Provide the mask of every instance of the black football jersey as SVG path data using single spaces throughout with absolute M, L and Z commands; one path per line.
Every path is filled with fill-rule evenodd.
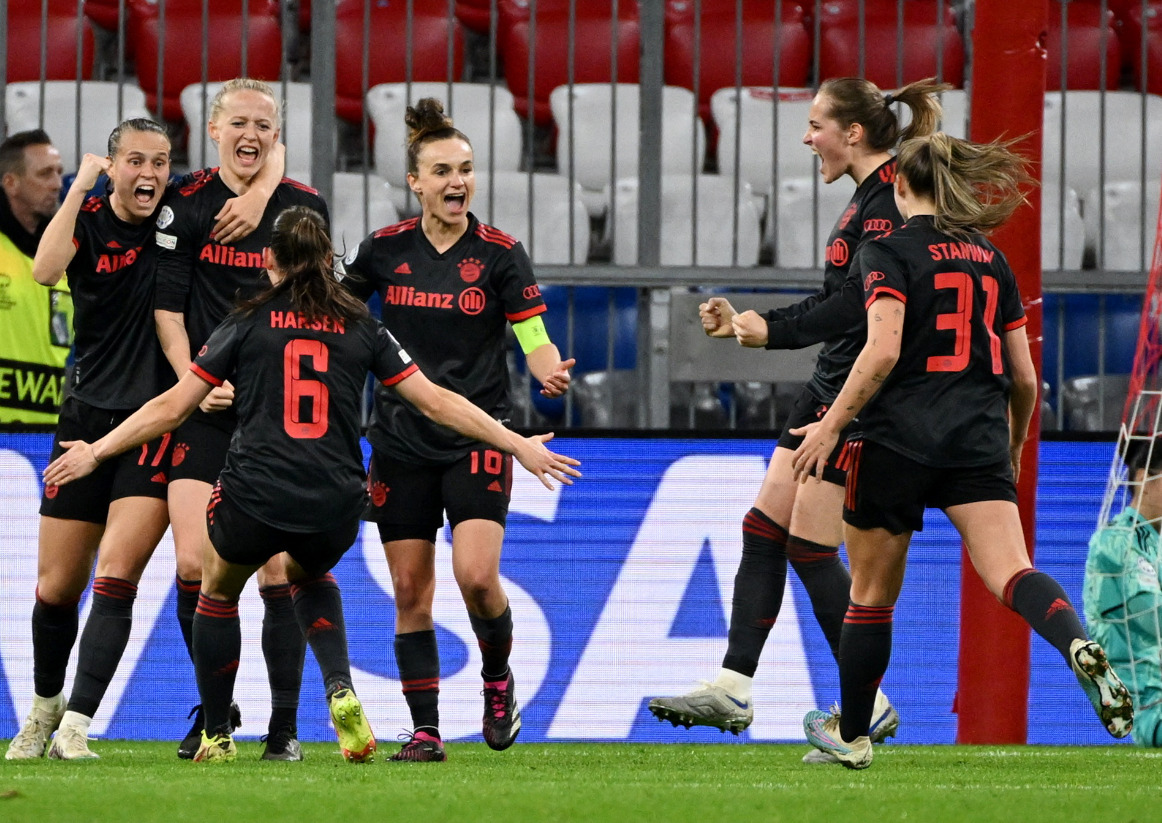
M 865 438 L 887 446 L 923 464 L 938 467 L 982 466 L 1007 460 L 1009 439 L 1008 402 L 1010 381 L 1004 356 L 1004 334 L 1026 323 L 1016 279 L 1002 253 L 981 235 L 962 241 L 936 231 L 929 216 L 916 216 L 892 234 L 869 241 L 860 249 L 854 269 L 862 276 L 867 305 L 886 294 L 906 303 L 900 358 L 883 385 L 860 415 Z
M 285 209 L 299 205 L 308 206 L 328 218 L 327 206 L 314 189 L 288 179 L 282 181 L 269 201 L 259 227 L 247 237 L 230 245 L 219 244 L 210 236 L 218 213 L 228 200 L 237 196 L 221 179 L 217 168 L 194 172 L 183 179 L 175 195 L 159 213 L 156 225 L 156 240 L 158 247 L 158 268 L 155 307 L 161 310 L 184 313 L 192 356 L 199 351 L 214 330 L 241 299 L 253 298 L 266 284 L 261 254 L 269 242 L 275 218 Z
M 903 223 L 894 200 L 893 186 L 897 161 L 893 158 L 880 166 L 861 182 L 829 237 L 825 256 L 824 285 L 820 291 L 796 304 L 768 312 L 768 349 L 800 348 L 823 342 L 808 389 L 823 403 L 830 404 L 841 388 L 866 338 L 866 316 L 859 279 L 849 280 L 848 276 L 855 253 L 864 241 L 892 230 Z
M 238 421 L 220 480 L 223 494 L 257 520 L 288 531 L 319 533 L 358 517 L 364 506 L 366 480 L 361 447 L 361 401 L 369 369 L 385 385 L 394 385 L 418 369 L 388 331 L 369 315 L 353 323 L 326 317 L 309 320 L 296 311 L 285 291 L 248 314 L 232 313 L 211 336 L 190 368 L 213 386 L 228 380 L 234 384 Z
M 526 250 L 516 239 L 470 216 L 466 233 L 443 254 L 437 253 L 415 218 L 381 229 L 368 237 L 346 258 L 344 283 L 363 300 L 376 291 L 381 295 L 383 321 L 431 381 L 464 396 L 500 421 L 511 417 L 505 338 L 508 323 L 516 323 L 546 311 Z M 471 450 L 475 442 L 429 420 L 395 392 L 380 388 L 376 392 L 375 417 L 367 438 L 378 451 L 412 463 L 447 463 Z
M 153 314 L 156 261 L 153 219 L 135 225 L 117 218 L 107 196 L 87 198 L 76 218 L 73 239 L 76 252 L 66 271 L 74 302 L 75 360 L 69 374 L 68 392 L 87 404 L 103 409 L 124 410 L 137 408 L 175 382 L 173 373 L 166 363 L 156 335 Z

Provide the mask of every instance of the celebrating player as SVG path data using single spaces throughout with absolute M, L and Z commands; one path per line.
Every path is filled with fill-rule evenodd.
M 850 587 L 850 578 L 837 553 L 842 537 L 841 510 L 845 473 L 830 461 L 821 484 L 802 486 L 794 482 L 791 458 L 802 439 L 792 430 L 820 417 L 835 398 L 866 335 L 859 283 L 847 280 L 853 254 L 863 241 L 898 226 L 901 221 L 891 192 L 896 166 L 891 152 L 902 137 L 892 103 L 906 104 L 912 113 L 911 123 L 903 132 L 903 139 L 935 131 L 942 111 L 935 94 L 950 87 L 926 80 L 910 84 L 893 95 L 884 95 L 872 82 L 857 77 L 824 81 L 811 106 L 804 141 L 820 159 L 820 172 L 828 185 L 847 174 L 858 186 L 828 239 L 823 289 L 797 304 L 760 315 L 754 310 L 738 313 L 725 298 L 712 297 L 699 308 L 704 331 L 711 337 L 736 338 L 741 345 L 777 349 L 798 348 L 825 341 L 812 377 L 793 406 L 754 504 L 743 520 L 743 555 L 735 581 L 727 651 L 717 678 L 684 696 L 650 700 L 650 712 L 677 725 L 705 725 L 739 733 L 753 720 L 752 682 L 764 644 L 780 612 L 785 589 L 788 559 L 809 594 L 817 621 L 835 655 Z M 884 694 L 877 690 L 872 734 L 876 743 L 895 734 L 900 718 Z M 813 751 L 804 758 L 808 762 L 835 762 Z
M 170 438 L 167 434 L 143 445 L 141 451 L 109 462 L 85 482 L 66 487 L 46 486 L 41 505 L 36 603 L 33 610 L 34 702 L 27 719 L 5 754 L 7 759 L 40 758 L 50 735 L 60 726 L 48 756 L 67 760 L 97 757 L 87 747 L 87 731 L 127 644 L 138 582 L 169 522 L 165 505 Z M 61 440 L 98 439 L 171 382 L 154 330 L 152 310 L 156 262 L 153 218 L 166 193 L 170 164 L 170 142 L 163 127 L 148 119 L 132 119 L 119 124 L 108 137 L 108 158 L 86 155 L 62 206 L 46 229 L 34 260 L 34 276 L 42 285 L 53 286 L 67 274 L 75 306 L 76 354 L 56 436 L 55 457 Z M 66 707 L 63 691 L 67 662 L 78 631 L 78 603 L 97 559 L 91 611 L 82 635 L 76 679 Z M 266 201 L 256 192 L 231 203 L 218 230 L 229 233 L 255 226 Z M 86 198 L 102 172 L 108 173 L 111 191 L 104 196 Z
M 349 287 L 363 299 L 378 290 L 383 300 L 383 320 L 433 382 L 462 394 L 500 420 L 511 415 L 504 335 L 511 322 L 532 374 L 542 383 L 542 394 L 553 398 L 567 391 L 573 359 L 562 362 L 557 347 L 550 342 L 540 315 L 546 311 L 527 254 L 515 238 L 484 224 L 468 211 L 475 189 L 472 145 L 445 115 L 440 101 L 427 97 L 408 109 L 408 181 L 422 208 L 422 216 L 374 232 L 345 261 Z M 511 486 L 511 458 L 468 437 L 457 436 L 431 423 L 395 393 L 377 391 L 375 419 L 368 436 L 373 448 L 370 475 L 373 505 L 367 518 L 377 522 L 393 581 L 396 604 L 396 661 L 415 730 L 393 761 L 443 761 L 445 756 L 438 726 L 439 659 L 432 613 L 435 584 L 435 541 L 446 511 L 452 530 L 453 568 L 483 657 L 484 739 L 497 751 L 512 745 L 522 724 L 509 659 L 513 636 L 512 614 L 498 574 Z
M 168 361 L 179 378 L 238 297 L 251 297 L 262 287 L 263 249 L 268 245 L 275 216 L 290 206 L 305 205 L 327 216 L 326 206 L 315 190 L 282 177 L 283 149 L 279 143 L 280 109 L 271 86 L 258 80 L 236 79 L 226 83 L 211 102 L 208 131 L 218 146 L 219 168 L 200 171 L 161 212 L 157 221 L 158 267 L 155 313 L 158 334 Z M 172 469 L 168 500 L 177 557 L 178 621 L 188 650 L 201 577 L 201 548 L 204 541 L 206 509 L 214 480 L 222 468 L 237 417 L 230 408 L 231 385 L 216 387 L 172 439 Z M 290 589 L 281 561 L 274 561 L 257 574 L 264 607 L 262 643 L 273 699 L 263 759 L 302 760 L 297 736 L 297 716 L 305 643 L 294 616 Z M 215 230 L 215 215 L 227 199 L 272 180 L 276 183 L 258 228 L 242 241 L 228 243 Z M 191 758 L 197 750 L 205 722 L 197 707 L 193 726 L 178 748 L 179 757 Z
M 844 513 L 852 579 L 850 602 L 843 625 L 839 653 L 842 713 L 809 712 L 803 722 L 809 742 L 855 770 L 869 767 L 873 755 L 869 736 L 876 690 L 890 657 L 893 608 L 901 590 L 911 533 L 922 528 L 925 507 L 941 508 L 956 527 L 983 582 L 998 599 L 1019 614 L 1068 661 L 1104 725 L 1117 738 L 1132 730 L 1133 702 L 1098 644 L 1088 639 L 1069 598 L 1053 578 L 1031 567 L 1016 503 L 1015 481 L 1037 395 L 1037 379 L 1026 336 L 1024 312 L 1014 276 L 1003 254 L 981 234 L 1002 224 L 1024 200 L 1019 186 L 1029 181 L 1024 160 L 1002 143 L 974 144 L 940 133 L 904 142 L 899 152 L 894 194 L 905 225 L 888 235 L 867 242 L 852 268 L 862 279 L 867 305 L 868 337 L 834 403 L 820 419 L 795 431 L 804 439 L 793 457 L 798 480 L 820 479 L 846 426 L 859 415 L 863 434 L 847 441 L 842 459 L 848 467 Z
M 231 379 L 236 387 L 238 427 L 207 513 L 208 533 L 203 552 L 203 581 L 193 631 L 194 660 L 207 724 L 195 760 L 225 763 L 236 756 L 229 710 L 241 644 L 237 600 L 249 576 L 273 558 L 284 557 L 297 619 L 320 665 L 332 718 L 344 756 L 351 762 L 370 761 L 377 745 L 353 689 L 339 589 L 329 571 L 356 538 L 366 498 L 360 438 L 362 393 L 368 369 L 433 421 L 512 453 L 550 489 L 553 478 L 569 484 L 578 462 L 544 448 L 551 435 L 521 438 L 461 397 L 429 382 L 386 329 L 371 318 L 365 306 L 340 287 L 332 271 L 331 244 L 322 215 L 298 206 L 278 216 L 263 257 L 272 287 L 244 303 L 217 328 L 180 382 L 91 446 L 82 441 L 64 443 L 69 451 L 45 469 L 46 482 L 64 483 L 97 469 L 102 462 L 181 424 L 215 388 Z

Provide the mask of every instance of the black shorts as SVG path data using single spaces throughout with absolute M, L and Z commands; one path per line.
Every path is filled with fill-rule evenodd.
M 369 471 L 368 488 L 371 500 L 363 519 L 377 523 L 382 542 L 420 538 L 434 543 L 438 531 L 443 525 L 445 512 L 452 527 L 471 519 L 491 520 L 505 526 L 511 495 L 513 460 L 512 455 L 482 445 L 453 463 L 438 465 L 418 465 L 406 463 L 373 451 Z
M 173 434 L 173 443 L 171 480 L 191 479 L 214 484 L 225 465 L 232 432 L 206 421 L 206 415 L 196 410 Z
M 794 435 L 789 432 L 793 429 L 821 420 L 829 405 L 820 402 L 809 389 L 804 388 L 796 399 L 777 444 L 779 447 L 795 451 L 802 443 L 804 438 L 800 435 Z M 849 424 L 841 432 L 834 449 L 828 458 L 822 477 L 824 481 L 841 486 L 845 485 L 847 473 L 837 465 L 844 445 L 849 436 L 859 431 L 858 419 Z
M 107 520 L 109 506 L 112 501 L 130 497 L 166 498 L 170 466 L 171 434 L 166 435 L 105 461 L 89 476 L 62 486 L 48 486 L 44 489 L 39 512 L 48 517 L 104 524 Z M 61 408 L 50 460 L 54 460 L 63 452 L 60 441 L 81 440 L 91 443 L 107 434 L 133 412 L 102 410 L 71 397 L 65 400 Z
M 923 530 L 924 508 L 946 509 L 953 506 L 977 502 L 1001 500 L 1017 503 L 1011 463 L 1007 460 L 986 466 L 937 468 L 919 463 L 881 444 L 864 440 L 852 440 L 846 458 L 850 457 L 843 516 L 845 522 L 860 529 L 883 528 L 894 534 Z
M 215 485 L 207 510 L 208 535 L 218 555 L 228 562 L 239 565 L 260 566 L 284 550 L 312 577 L 319 577 L 334 567 L 358 537 L 360 523 L 357 518 L 326 531 L 305 533 L 288 531 L 264 523 L 251 516 L 222 496 L 220 485 Z

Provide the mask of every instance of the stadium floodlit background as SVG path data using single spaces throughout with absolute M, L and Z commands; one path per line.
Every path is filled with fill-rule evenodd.
M 971 0 L 314 0 L 0 0 L 7 34 L 0 38 L 0 119 L 9 133 L 43 124 L 73 170 L 83 151 L 102 152 L 110 128 L 126 116 L 150 114 L 169 124 L 180 169 L 214 164 L 216 155 L 203 136 L 207 101 L 220 81 L 244 73 L 271 81 L 285 98 L 288 175 L 318 186 L 331 205 L 337 246 L 350 249 L 370 230 L 415 212 L 403 180 L 403 107 L 420 96 L 439 95 L 475 146 L 479 181 L 473 212 L 524 240 L 544 288 L 553 339 L 578 360 L 575 389 L 564 401 L 544 402 L 514 362 L 522 424 L 555 426 L 585 464 L 586 480 L 549 499 L 528 484 L 518 487 L 502 571 L 516 593 L 517 655 L 530 739 L 720 740 L 715 731 L 677 735 L 645 714 L 642 700 L 714 674 L 723 649 L 742 513 L 749 507 L 790 398 L 810 370 L 811 356 L 748 351 L 701 336 L 694 308 L 707 289 L 731 293 L 736 306 L 766 308 L 818 287 L 826 236 L 853 187 L 848 179 L 823 187 L 801 136 L 819 78 L 862 73 L 886 90 L 929 75 L 957 87 L 944 96 L 946 131 L 968 135 L 973 21 Z M 1048 55 L 1041 171 L 1045 397 L 1041 427 L 1060 439 L 1041 446 L 1037 564 L 1058 577 L 1078 602 L 1085 545 L 1109 472 L 1113 446 L 1098 441 L 1120 421 L 1153 239 L 1162 166 L 1162 7 L 1155 0 L 1051 0 L 1045 47 Z M 903 740 L 952 743 L 960 577 L 955 538 L 938 515 L 915 544 L 887 688 L 904 713 Z M 143 583 L 132 646 L 93 731 L 114 736 L 175 737 L 197 697 L 172 616 L 172 547 L 166 542 Z M 0 662 L 0 737 L 10 736 L 32 686 L 27 626 L 35 574 L 36 504 L 49 437 L 0 433 Z M 743 739 L 798 739 L 801 712 L 837 699 L 834 667 L 809 613 L 787 607 L 759 672 L 759 719 Z M 391 659 L 391 584 L 370 533 L 337 569 L 352 618 L 353 659 L 371 687 L 377 729 L 407 726 Z M 1029 740 L 1048 743 L 1106 742 L 1097 725 L 1050 722 L 1062 703 L 1088 713 L 1067 669 L 1034 639 Z M 469 734 L 478 722 L 473 647 L 453 588 L 440 593 L 448 735 Z M 250 660 L 239 680 L 249 733 L 259 734 L 267 710 L 261 663 Z M 153 729 L 129 724 L 124 708 L 148 693 L 173 699 Z M 327 738 L 319 701 L 304 700 L 304 736 Z

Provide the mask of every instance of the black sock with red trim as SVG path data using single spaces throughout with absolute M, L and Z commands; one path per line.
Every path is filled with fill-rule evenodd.
M 347 639 L 340 590 L 334 577 L 329 573 L 317 579 L 297 582 L 290 586 L 297 621 L 319 665 L 328 698 L 338 690 L 352 688 Z
M 814 614 L 834 656 L 838 659 L 840 638 L 849 601 L 851 582 L 850 574 L 840 559 L 837 547 L 816 543 L 793 535 L 788 538 L 786 551 L 791 564 L 810 597 Z
M 480 617 L 469 613 L 469 619 L 482 654 L 482 673 L 485 680 L 497 680 L 505 678 L 509 671 L 509 661 L 513 640 L 513 624 L 511 608 L 507 606 L 499 616 L 492 618 Z
M 297 732 L 297 714 L 305 659 L 306 639 L 296 617 L 289 583 L 260 587 L 259 591 L 264 604 L 261 645 L 266 665 L 271 692 L 272 711 L 268 726 L 269 734 L 282 730 Z
M 744 517 L 742 558 L 735 577 L 727 648 L 722 667 L 753 678 L 764 646 L 780 612 L 786 583 L 787 565 L 786 545 L 788 536 L 786 530 L 756 507 L 752 507 Z
M 237 602 L 230 602 L 211 599 L 201 594 L 193 621 L 192 649 L 196 676 L 204 714 L 207 735 L 230 734 L 233 728 L 230 722 L 230 708 L 241 651 L 241 634 Z
M 51 604 L 41 599 L 37 590 L 32 616 L 34 691 L 40 697 L 54 697 L 63 691 L 68 659 L 77 636 L 79 620 L 78 600 L 59 604 Z
M 92 585 L 92 607 L 81 636 L 77 671 L 67 709 L 92 718 L 95 714 L 116 671 L 128 642 L 132 623 L 132 613 L 138 587 L 130 581 L 111 577 L 96 577 Z
M 845 741 L 852 742 L 858 737 L 868 735 L 873 713 L 876 694 L 890 659 L 892 640 L 892 629 L 894 606 L 863 606 L 850 602 L 845 616 L 839 650 L 839 660 L 842 716 L 840 723 L 840 733 Z
M 403 694 L 411 715 L 414 728 L 429 727 L 436 735 L 439 725 L 439 710 L 438 706 L 440 670 L 436 634 L 433 629 L 396 635 L 394 645 L 397 665 L 399 670 Z
M 192 631 L 193 619 L 197 606 L 201 583 L 201 580 L 186 580 L 175 576 L 175 584 L 177 592 L 177 617 L 183 640 L 192 661 Z
M 1051 576 L 1032 568 L 1016 573 L 1006 585 L 1003 594 L 1003 601 L 1005 605 L 1022 616 L 1036 632 L 1057 649 L 1068 662 L 1070 646 L 1073 640 L 1087 637 L 1075 609 L 1061 586 Z

